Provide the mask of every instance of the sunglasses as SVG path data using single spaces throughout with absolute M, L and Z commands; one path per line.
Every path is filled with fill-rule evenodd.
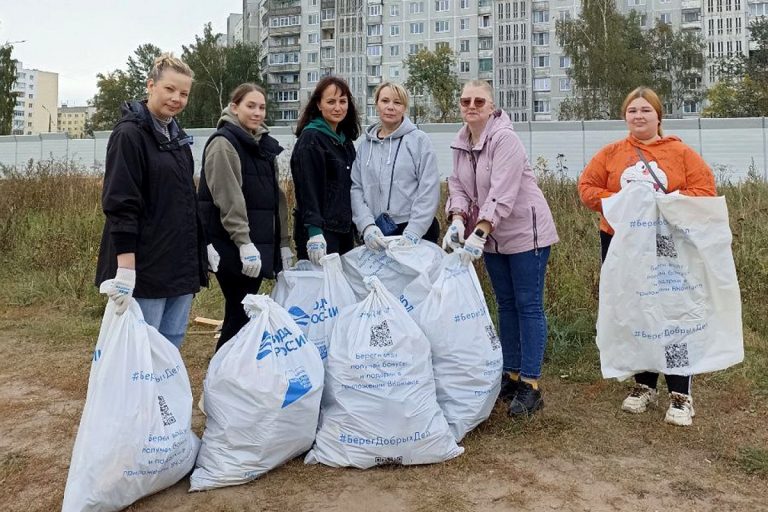
M 460 98 L 460 105 L 465 108 L 467 108 L 474 104 L 474 107 L 481 108 L 485 106 L 487 99 L 480 97 L 476 97 L 474 98 Z

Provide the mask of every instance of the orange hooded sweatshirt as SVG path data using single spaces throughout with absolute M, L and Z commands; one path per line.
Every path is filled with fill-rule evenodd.
M 690 147 L 683 143 L 678 136 L 666 136 L 650 144 L 644 144 L 630 134 L 624 139 L 605 146 L 596 154 L 582 172 L 578 182 L 578 190 L 580 198 L 584 205 L 591 209 L 601 213 L 600 230 L 613 235 L 613 230 L 602 215 L 602 199 L 611 196 L 620 191 L 623 186 L 632 181 L 648 181 L 658 190 L 658 185 L 638 155 L 636 148 L 641 150 L 646 161 L 668 192 L 678 191 L 682 194 L 690 196 L 716 196 L 714 175 L 704 160 Z

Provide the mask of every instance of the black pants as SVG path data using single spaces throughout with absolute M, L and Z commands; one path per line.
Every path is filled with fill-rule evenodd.
M 692 376 L 665 374 L 666 383 L 669 391 L 686 394 L 690 394 Z M 658 373 L 650 372 L 642 372 L 634 375 L 636 383 L 645 385 L 653 389 L 657 389 Z M 601 262 L 604 262 L 613 236 L 600 230 L 601 254 Z
M 216 351 L 239 332 L 249 320 L 241 303 L 246 294 L 258 294 L 262 278 L 250 278 L 239 272 L 235 272 L 229 268 L 220 268 L 216 275 L 225 300 L 225 313 L 220 337 L 216 347 Z
M 436 244 L 438 239 L 440 230 L 440 226 L 436 218 L 435 218 L 425 234 L 423 235 L 422 239 L 429 241 Z M 392 235 L 402 235 L 408 223 L 403 223 L 401 224 L 397 224 L 397 229 Z

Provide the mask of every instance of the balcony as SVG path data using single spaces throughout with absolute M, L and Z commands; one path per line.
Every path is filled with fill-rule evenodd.
M 302 25 L 290 25 L 292 26 L 275 27 L 271 27 L 268 29 L 270 34 L 274 36 L 285 35 L 300 35 L 302 29 Z
M 269 82 L 269 91 L 281 91 L 300 90 L 300 82 L 291 83 L 273 82 Z
M 478 50 L 478 58 L 494 58 L 494 53 L 493 49 L 486 49 L 482 50 Z
M 281 64 L 268 64 L 268 72 L 277 73 L 286 73 L 291 72 L 298 73 L 301 69 L 301 63 L 283 63 Z
M 702 4 L 701 0 L 683 0 L 681 3 L 681 10 L 692 9 L 701 9 L 702 5 Z
M 281 52 L 301 52 L 301 47 L 300 43 L 287 44 L 270 42 L 268 47 L 270 51 Z
M 380 65 L 382 62 L 382 57 L 381 55 L 377 55 L 373 56 L 368 54 L 367 59 L 367 64 L 370 65 Z
M 494 76 L 493 70 L 490 70 L 486 71 L 480 71 L 478 74 L 478 79 L 485 80 L 491 80 L 495 77 Z
M 367 78 L 367 85 L 371 86 L 372 85 L 379 85 L 382 81 L 382 77 L 380 76 L 374 76 L 368 75 Z
M 478 26 L 478 37 L 493 37 L 494 33 L 493 32 L 493 28 L 492 26 L 484 27 Z
M 680 26 L 682 30 L 701 30 L 702 28 L 702 24 L 701 20 L 695 20 L 697 21 L 682 22 Z
M 335 19 L 331 19 L 327 20 L 321 20 L 320 27 L 321 25 L 321 29 L 331 29 L 335 28 Z

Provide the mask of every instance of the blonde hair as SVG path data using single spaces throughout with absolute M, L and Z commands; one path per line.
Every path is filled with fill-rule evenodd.
M 409 103 L 409 95 L 406 89 L 402 85 L 389 81 L 381 83 L 375 90 L 374 95 L 375 104 L 378 102 L 381 91 L 385 88 L 390 88 L 395 96 L 404 106 L 407 111 Z
M 478 87 L 482 88 L 486 90 L 490 98 L 492 103 L 494 102 L 494 94 L 492 85 L 488 81 L 476 79 L 477 80 L 471 80 L 465 83 L 462 88 L 462 92 L 466 87 Z
M 194 74 L 191 68 L 187 64 L 177 57 L 174 57 L 172 53 L 163 53 L 155 59 L 153 66 L 148 75 L 148 80 L 158 81 L 166 70 L 171 70 L 194 79 Z
M 641 85 L 629 93 L 623 101 L 621 109 L 623 119 L 626 119 L 626 111 L 630 103 L 636 99 L 641 98 L 645 99 L 652 107 L 656 111 L 659 121 L 657 132 L 659 136 L 663 136 L 663 132 L 661 126 L 663 115 L 663 108 L 662 103 L 658 95 L 650 88 Z

